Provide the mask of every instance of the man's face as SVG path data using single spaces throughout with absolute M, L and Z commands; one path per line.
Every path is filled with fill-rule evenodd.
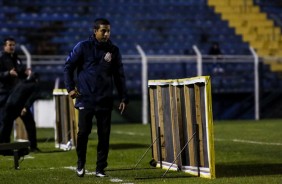
M 15 51 L 16 44 L 15 41 L 8 41 L 10 40 L 6 41 L 5 45 L 4 46 L 4 52 L 11 54 L 13 54 Z
M 100 25 L 99 29 L 95 30 L 97 29 L 94 29 L 95 38 L 100 42 L 107 42 L 110 36 L 110 25 Z

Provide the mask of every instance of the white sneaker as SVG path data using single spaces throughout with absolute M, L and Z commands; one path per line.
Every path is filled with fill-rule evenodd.
M 96 171 L 96 177 L 107 177 L 107 176 L 104 171 Z
M 85 169 L 84 168 L 80 169 L 77 168 L 76 171 L 77 176 L 79 177 L 83 177 L 85 173 Z

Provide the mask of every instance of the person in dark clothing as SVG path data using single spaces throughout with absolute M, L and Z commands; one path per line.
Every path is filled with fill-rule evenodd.
M 3 52 L 0 53 L 0 112 L 1 110 L 0 117 L 0 143 L 5 142 L 10 142 L 10 133 L 8 133 L 2 130 L 8 125 L 3 123 L 3 116 L 5 113 L 4 108 L 5 110 L 5 105 L 10 94 L 15 86 L 21 79 L 25 79 L 29 75 L 29 71 L 25 69 L 25 68 L 15 52 L 16 43 L 14 39 L 12 38 L 5 38 L 3 44 Z M 5 136 L 9 134 L 9 137 Z
M 218 43 L 216 42 L 214 42 L 211 47 L 210 46 L 209 53 L 207 54 L 211 55 L 218 56 L 222 54 L 221 51 L 221 50 Z
M 0 121 L 4 123 L 3 130 L 2 134 L 0 136 L 0 140 L 5 140 L 5 142 L 10 142 L 9 138 L 11 134 L 13 123 L 12 123 L 17 117 L 21 118 L 25 126 L 30 144 L 30 152 L 40 152 L 40 150 L 37 146 L 36 131 L 36 125 L 32 114 L 30 108 L 37 97 L 38 93 L 38 74 L 36 73 L 32 75 L 27 79 L 19 82 L 13 89 L 5 104 L 4 108 L 4 112 Z
M 12 38 L 6 38 L 8 39 L 4 39 L 3 45 L 4 49 L 0 54 L 0 106 L 2 107 L 5 103 L 11 91 L 20 79 L 24 79 L 30 74 L 30 70 L 26 70 L 22 63 L 22 61 L 20 60 L 15 52 L 15 48 L 16 44 L 14 39 Z
M 212 56 L 213 56 L 214 66 L 213 72 L 216 73 L 223 73 L 224 71 L 223 67 L 220 65 L 222 64 L 217 61 L 221 59 L 221 57 L 222 53 L 218 42 L 213 42 L 211 48 L 210 46 L 209 52 L 208 54 Z
M 107 19 L 99 18 L 94 21 L 93 35 L 87 40 L 82 41 L 77 44 L 67 58 L 65 63 L 64 74 L 65 86 L 71 98 L 76 98 L 75 106 L 79 111 L 79 118 L 76 150 L 78 159 L 76 172 L 79 177 L 83 177 L 85 172 L 86 153 L 87 149 L 88 138 L 92 128 L 92 118 L 95 116 L 97 123 L 98 144 L 97 148 L 96 177 L 105 177 L 105 169 L 108 165 L 107 161 L 109 149 L 110 132 L 111 124 L 111 112 L 113 108 L 113 89 L 115 84 L 120 100 L 119 110 L 123 113 L 128 103 L 127 91 L 125 83 L 125 78 L 121 55 L 118 47 L 113 44 L 110 40 L 110 23 Z M 76 70 L 76 82 L 74 79 L 74 73 Z
M 29 97 L 24 96 L 20 98 L 16 97 L 21 95 L 21 93 L 16 92 L 15 89 L 20 84 L 27 79 L 31 74 L 31 69 L 26 69 L 22 62 L 15 52 L 16 43 L 15 39 L 11 38 L 5 38 L 3 44 L 3 52 L 0 53 L 0 114 L 0 143 L 9 143 L 10 141 L 11 133 L 14 119 L 19 116 L 24 107 L 20 103 L 25 103 Z M 35 144 L 34 142 L 34 135 L 35 125 L 33 117 L 29 113 L 27 109 L 27 116 L 22 116 L 22 120 L 23 120 L 28 133 L 29 137 L 33 137 L 31 141 L 33 146 L 35 145 L 36 147 L 31 147 L 31 151 L 38 149 L 36 143 L 36 136 L 35 139 Z M 19 104 L 14 104 L 15 108 L 11 108 L 9 104 L 12 103 L 18 102 Z M 24 100 L 21 102 L 16 101 L 17 99 Z M 30 92 L 29 95 L 33 93 Z M 17 109 L 21 107 L 22 109 Z M 17 114 L 15 118 L 14 116 Z

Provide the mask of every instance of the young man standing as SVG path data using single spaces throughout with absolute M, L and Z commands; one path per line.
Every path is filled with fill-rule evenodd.
M 83 177 L 85 172 L 86 155 L 87 149 L 88 137 L 91 132 L 92 126 L 92 118 L 95 116 L 97 123 L 98 144 L 97 148 L 96 177 L 105 177 L 105 169 L 108 165 L 107 161 L 109 149 L 110 132 L 111 124 L 111 113 L 113 106 L 113 90 L 115 84 L 120 100 L 119 109 L 122 114 L 128 102 L 127 92 L 125 82 L 125 78 L 121 56 L 119 48 L 111 43 L 110 39 L 110 23 L 107 19 L 99 18 L 94 21 L 94 34 L 87 40 L 79 42 L 73 49 L 66 60 L 64 71 L 65 86 L 71 98 L 76 98 L 75 108 L 79 109 L 79 116 L 77 142 L 76 150 L 78 159 L 76 172 L 79 177 Z M 74 73 L 76 70 L 76 78 Z

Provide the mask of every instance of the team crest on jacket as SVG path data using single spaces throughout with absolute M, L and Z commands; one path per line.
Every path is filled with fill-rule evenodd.
M 109 52 L 107 52 L 104 57 L 104 60 L 108 62 L 111 62 L 112 58 L 112 54 Z

